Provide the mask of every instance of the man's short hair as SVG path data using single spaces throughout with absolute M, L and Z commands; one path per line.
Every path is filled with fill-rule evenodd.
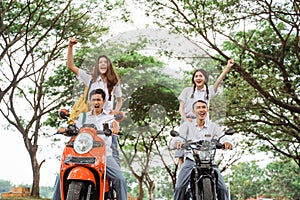
M 194 111 L 194 105 L 199 102 L 203 103 L 207 105 L 207 102 L 203 100 L 198 100 L 194 102 L 192 108 Z
M 92 96 L 96 94 L 100 94 L 101 95 L 103 100 L 105 100 L 106 95 L 104 91 L 102 89 L 98 88 L 99 89 L 95 89 L 91 91 L 90 96 L 90 98 L 91 100 Z

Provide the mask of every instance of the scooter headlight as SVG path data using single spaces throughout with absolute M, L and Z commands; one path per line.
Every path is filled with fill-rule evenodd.
M 79 154 L 83 154 L 88 152 L 92 149 L 93 145 L 93 139 L 92 135 L 91 135 L 87 133 L 83 133 L 79 134 L 76 138 L 74 142 L 74 150 Z

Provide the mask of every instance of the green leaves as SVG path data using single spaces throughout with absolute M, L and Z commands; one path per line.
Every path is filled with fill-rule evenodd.
M 148 3 L 149 12 L 155 16 L 160 26 L 184 35 L 202 48 L 206 50 L 208 56 L 224 65 L 226 60 L 233 58 L 236 64 L 227 76 L 223 99 L 226 104 L 226 124 L 233 127 L 242 134 L 246 135 L 251 139 L 246 141 L 254 149 L 258 148 L 263 151 L 273 151 L 295 160 L 300 167 L 300 158 L 298 154 L 300 147 L 299 125 L 300 121 L 299 115 L 300 111 L 299 86 L 300 59 L 299 44 L 299 18 L 294 16 L 300 16 L 298 7 L 293 2 L 263 1 L 256 0 L 228 1 L 217 1 L 213 0 L 205 1 L 180 0 L 170 2 L 152 1 Z M 211 106 L 214 111 L 219 109 L 213 102 Z M 158 11 L 165 8 L 164 13 Z M 211 114 L 213 119 L 216 114 Z
M 286 160 L 278 160 L 269 163 L 265 166 L 262 166 L 262 162 L 255 161 L 247 162 L 242 162 L 236 165 L 231 167 L 233 173 L 225 176 L 225 180 L 229 180 L 227 179 L 230 178 L 230 188 L 232 199 L 237 199 L 241 198 L 243 199 L 254 198 L 258 196 L 262 196 L 276 199 L 280 198 L 295 199 L 299 199 L 299 194 L 297 194 L 300 188 L 300 183 L 298 177 L 298 168 L 295 162 Z
M 129 102 L 130 115 L 134 122 L 142 126 L 147 125 L 151 122 L 151 118 L 149 114 L 150 107 L 156 104 L 161 105 L 170 121 L 174 121 L 176 119 L 176 115 L 178 114 L 176 109 L 173 108 L 179 108 L 179 103 L 176 96 L 174 94 L 170 89 L 162 85 L 158 84 L 153 84 L 149 85 L 145 85 L 141 87 L 136 89 L 134 93 L 133 93 Z M 159 113 L 159 110 L 155 111 Z

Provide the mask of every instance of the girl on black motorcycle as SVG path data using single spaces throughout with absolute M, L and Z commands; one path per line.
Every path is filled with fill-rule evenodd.
M 217 124 L 210 121 L 206 119 L 208 112 L 208 107 L 206 102 L 202 100 L 198 100 L 192 106 L 196 119 L 193 119 L 192 122 L 185 122 L 180 126 L 179 130 L 180 136 L 174 138 L 171 142 L 171 146 L 178 149 L 181 149 L 183 143 L 186 142 L 181 138 L 183 138 L 187 141 L 196 142 L 202 140 L 210 140 L 213 138 L 219 139 L 223 135 L 223 131 Z M 192 153 L 187 151 L 186 154 L 186 160 L 183 164 L 179 172 L 178 177 L 175 188 L 174 195 L 174 200 L 185 200 L 185 191 L 188 186 L 192 170 L 195 163 Z M 228 192 L 224 181 L 218 169 L 215 169 L 218 175 L 217 188 L 217 193 L 218 199 L 228 200 Z M 226 137 L 222 137 L 220 142 L 224 145 L 224 149 L 232 149 L 232 144 Z

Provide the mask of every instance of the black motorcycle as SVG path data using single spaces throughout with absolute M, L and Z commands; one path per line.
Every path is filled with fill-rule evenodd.
M 216 155 L 216 149 L 221 149 L 225 147 L 219 142 L 221 138 L 227 135 L 233 135 L 235 131 L 234 129 L 229 129 L 224 132 L 224 135 L 217 139 L 207 140 L 203 140 L 195 142 L 188 141 L 184 138 L 179 135 L 179 133 L 173 130 L 169 133 L 173 137 L 177 137 L 183 138 L 185 142 L 181 147 L 192 152 L 195 162 L 190 178 L 190 184 L 185 194 L 185 199 L 200 200 L 216 200 L 217 196 L 216 189 L 218 179 L 218 175 L 214 169 L 216 166 L 214 163 L 215 153 Z

